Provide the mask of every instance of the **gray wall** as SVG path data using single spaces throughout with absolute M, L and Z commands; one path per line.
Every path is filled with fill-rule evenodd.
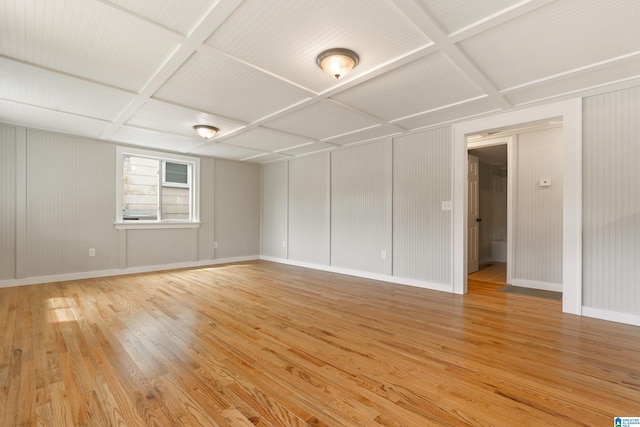
M 269 257 L 346 269 L 447 286 L 451 284 L 451 212 L 442 210 L 442 201 L 451 200 L 451 128 L 442 128 L 421 133 L 332 152 L 330 157 L 325 153 L 285 162 L 263 166 L 262 221 L 262 255 Z M 282 249 L 282 240 L 289 244 L 289 253 Z
M 331 153 L 331 264 L 337 267 L 373 273 L 392 275 L 392 140 L 388 140 L 337 151 Z M 382 258 L 382 251 L 386 251 L 386 257 Z
M 324 265 L 329 265 L 330 261 L 330 207 L 329 153 L 320 154 L 289 161 L 289 185 L 288 214 L 289 256 L 298 261 Z
M 602 95 L 585 98 L 583 106 L 583 302 L 585 307 L 631 314 L 640 315 L 640 170 L 638 163 L 640 156 L 640 88 L 633 88 Z
M 480 160 L 479 163 L 479 213 L 482 221 L 479 225 L 479 252 L 478 256 L 480 264 L 493 261 L 492 247 L 493 235 L 493 225 L 494 219 L 493 215 L 494 197 L 494 178 L 492 166 Z
M 538 286 L 561 290 L 562 278 L 562 214 L 563 210 L 562 173 L 562 128 L 555 128 L 546 130 L 521 134 L 517 136 L 516 152 L 514 204 L 513 270 L 513 284 Z M 539 184 L 540 179 L 551 179 L 552 186 L 542 188 Z
M 266 165 L 262 168 L 262 204 L 261 227 L 261 253 L 263 256 L 284 259 L 288 258 L 288 250 L 287 246 L 288 238 L 288 163 L 274 163 L 276 164 Z
M 215 159 L 215 176 L 213 181 L 215 186 L 214 220 L 215 240 L 217 244 L 215 251 L 215 259 L 221 259 L 248 256 L 258 257 L 260 253 L 259 235 L 260 231 L 260 167 L 255 164 Z
M 0 280 L 8 281 L 59 275 L 105 271 L 114 272 L 126 268 L 141 268 L 180 263 L 192 263 L 231 257 L 255 257 L 259 255 L 260 187 L 260 167 L 257 165 L 201 158 L 201 227 L 197 229 L 117 230 L 114 225 L 116 209 L 116 146 L 111 143 L 0 124 L 0 250 Z M 216 254 L 212 248 L 214 236 L 219 239 L 220 248 Z M 96 248 L 96 257 L 88 257 L 88 248 Z M 220 180 L 220 186 L 213 187 Z
M 451 242 L 451 211 L 442 211 L 442 201 L 451 200 L 451 128 L 440 128 L 394 139 L 393 168 L 393 275 L 438 284 L 451 284 L 451 267 L 452 263 Z
M 5 279 L 11 279 L 15 277 L 16 259 L 16 172 L 17 152 L 16 129 L 11 127 L 0 126 L 0 255 L 0 280 Z

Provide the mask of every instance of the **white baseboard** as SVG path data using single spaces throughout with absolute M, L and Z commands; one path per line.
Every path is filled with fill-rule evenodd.
M 229 263 L 258 260 L 259 256 L 251 256 L 239 257 L 211 260 L 206 260 L 194 262 L 187 262 L 159 265 L 135 267 L 120 269 L 115 269 L 61 274 L 57 275 L 28 277 L 20 279 L 12 279 L 0 281 L 0 288 L 58 282 L 65 281 L 87 279 L 150 272 L 186 268 L 192 268 L 210 266 Z
M 513 278 L 510 283 L 511 285 L 516 286 L 536 289 L 549 291 L 562 292 L 563 290 L 562 284 L 548 282 L 530 281 L 532 280 L 517 279 Z
M 307 268 L 352 276 L 398 284 L 451 293 L 453 289 L 452 285 L 427 282 L 414 279 L 400 277 L 382 274 L 372 273 L 342 268 L 319 264 L 309 263 L 286 259 L 265 256 L 261 256 L 260 259 L 267 261 Z
M 640 315 L 630 314 L 626 313 L 622 313 L 599 309 L 587 307 L 582 307 L 582 315 L 588 317 L 604 320 L 633 325 L 640 326 Z

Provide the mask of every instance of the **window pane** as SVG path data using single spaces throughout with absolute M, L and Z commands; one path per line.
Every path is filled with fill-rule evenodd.
M 123 219 L 128 220 L 134 219 L 147 220 L 158 220 L 158 214 L 159 179 L 160 163 L 158 160 L 125 155 L 123 159 Z
M 190 211 L 190 189 L 185 187 L 163 186 L 162 191 L 162 218 L 165 220 L 178 220 L 176 219 L 188 220 L 191 218 Z
M 188 164 L 183 164 L 177 163 L 165 162 L 165 183 L 171 183 L 188 184 Z

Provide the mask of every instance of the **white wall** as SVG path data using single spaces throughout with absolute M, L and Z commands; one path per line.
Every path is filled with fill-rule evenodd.
M 612 312 L 640 315 L 640 168 L 638 164 L 640 157 L 640 87 L 584 98 L 583 109 L 583 279 L 584 287 L 583 298 L 585 307 Z
M 554 128 L 546 130 L 521 134 L 517 136 L 515 173 L 514 210 L 513 263 L 512 268 L 514 285 L 525 286 L 562 291 L 562 247 L 563 185 L 562 128 Z M 539 185 L 540 179 L 551 179 L 551 186 L 545 187 Z
M 259 253 L 260 189 L 260 169 L 258 165 L 220 160 L 214 177 L 214 159 L 201 158 L 201 225 L 199 229 L 117 230 L 114 225 L 116 206 L 116 145 L 106 142 L 0 124 L 0 248 L 2 252 L 0 263 L 0 287 L 75 277 L 89 277 L 93 275 L 116 274 L 134 269 L 155 269 L 177 264 L 194 265 L 224 258 L 257 257 Z M 217 229 L 222 246 L 216 254 L 211 246 Z M 88 248 L 96 248 L 96 257 L 89 257 Z M 218 180 L 221 186 L 214 193 L 214 185 Z M 214 211 L 218 207 L 219 211 L 214 225 Z

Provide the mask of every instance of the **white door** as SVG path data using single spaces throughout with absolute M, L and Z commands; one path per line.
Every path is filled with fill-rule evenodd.
M 478 272 L 479 266 L 478 258 L 479 254 L 479 194 L 479 163 L 477 157 L 470 155 L 468 157 L 468 273 Z

